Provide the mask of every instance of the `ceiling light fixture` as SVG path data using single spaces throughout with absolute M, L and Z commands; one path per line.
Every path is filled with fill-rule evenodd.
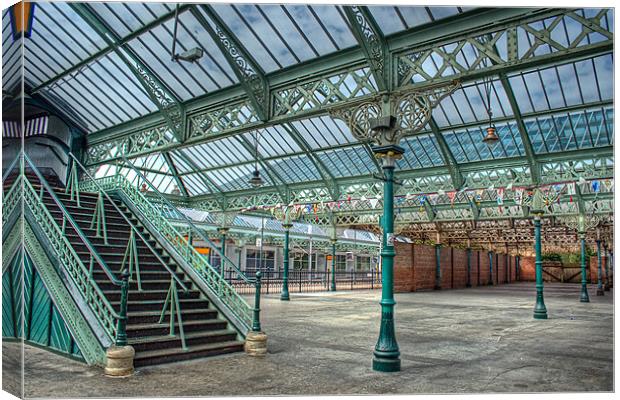
M 493 82 L 491 76 L 487 76 L 483 78 L 483 84 L 485 92 L 486 99 L 483 98 L 483 102 L 489 119 L 489 125 L 486 129 L 486 135 L 483 139 L 483 142 L 490 146 L 498 142 L 499 139 L 496 128 L 493 124 L 492 118 L 493 114 L 491 103 L 491 92 L 493 89 Z M 484 57 L 483 62 L 486 68 L 487 64 L 487 59 Z M 486 41 L 489 41 L 491 37 L 485 36 Z
M 178 22 L 179 4 L 177 4 L 175 11 L 175 20 L 173 32 L 173 39 L 171 51 L 171 61 L 178 61 L 180 60 L 188 62 L 196 62 L 203 56 L 204 52 L 201 47 L 194 47 L 179 54 L 176 54 L 176 46 L 177 36 Z
M 258 131 L 256 131 L 255 142 L 255 168 L 252 174 L 252 178 L 248 181 L 249 184 L 256 188 L 262 186 L 264 182 L 260 175 L 260 173 L 258 169 Z

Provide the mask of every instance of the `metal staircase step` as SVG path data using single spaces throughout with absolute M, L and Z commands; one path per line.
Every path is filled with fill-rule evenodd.
M 195 358 L 211 356 L 243 351 L 243 342 L 239 341 L 228 341 L 225 342 L 192 346 L 185 351 L 181 348 L 165 349 L 160 349 L 148 351 L 143 351 L 136 354 L 134 361 L 134 366 L 139 367 L 150 365 L 160 364 L 187 360 Z
M 184 309 L 181 307 L 183 322 L 200 319 L 217 319 L 218 314 L 217 310 L 206 308 L 188 309 Z M 154 310 L 150 311 L 139 311 L 129 312 L 128 315 L 129 320 L 137 324 L 151 324 L 158 323 L 161 314 L 161 310 Z M 168 308 L 164 316 L 164 321 L 169 322 L 170 313 Z
M 165 335 L 169 333 L 169 325 L 167 324 L 150 323 L 152 324 L 127 324 L 127 337 L 131 338 L 157 336 Z M 227 329 L 227 321 L 220 319 L 201 319 L 197 320 L 183 321 L 183 328 L 185 333 L 200 331 L 210 331 Z M 178 332 L 178 324 L 175 327 L 175 332 Z
M 137 353 L 146 352 L 159 349 L 181 349 L 182 343 L 178 332 L 175 336 L 165 335 L 140 338 L 136 338 L 129 341 Z M 204 332 L 196 332 L 185 334 L 185 340 L 186 346 L 192 348 L 199 345 L 220 343 L 224 342 L 235 341 L 237 337 L 237 333 L 227 329 L 219 330 Z

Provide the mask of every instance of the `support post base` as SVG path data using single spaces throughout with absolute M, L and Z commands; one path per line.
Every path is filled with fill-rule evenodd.
M 605 284 L 604 286 L 604 290 L 606 291 L 610 291 L 610 287 L 609 284 Z
M 472 285 L 468 283 L 467 285 L 466 283 L 466 287 L 468 288 L 471 288 L 472 286 Z
M 106 350 L 106 366 L 104 370 L 105 375 L 109 377 L 127 377 L 133 375 L 134 371 L 133 360 L 134 362 L 135 351 L 132 346 L 117 346 L 113 345 Z
M 604 296 L 604 289 L 602 288 L 597 288 L 596 295 L 597 296 Z
M 442 290 L 442 287 L 438 286 L 436 286 L 435 285 L 434 290 Z
M 290 297 L 288 293 L 287 294 L 283 294 L 280 296 L 280 300 L 283 301 L 289 301 L 290 299 Z
M 545 311 L 534 311 L 534 316 L 533 314 L 534 319 L 548 319 L 547 312 Z
M 261 357 L 266 355 L 267 351 L 267 335 L 263 332 L 257 332 L 251 331 L 247 334 L 244 346 L 245 352 L 250 356 Z
M 391 358 L 380 358 L 375 355 L 372 362 L 372 370 L 380 372 L 397 372 L 401 370 L 401 360 L 398 358 L 393 359 Z

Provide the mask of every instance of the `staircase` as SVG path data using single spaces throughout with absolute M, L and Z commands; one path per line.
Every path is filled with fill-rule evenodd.
M 139 229 L 151 248 L 136 234 L 136 241 L 142 290 L 138 289 L 135 270 L 130 280 L 128 303 L 127 334 L 129 344 L 137 351 L 133 364 L 137 367 L 242 351 L 244 346 L 237 333 L 212 305 L 203 293 L 194 286 L 187 276 L 178 268 L 174 260 L 166 254 L 135 217 L 120 200 L 114 199 L 115 203 L 128 219 Z M 96 229 L 91 227 L 98 197 L 95 193 L 80 193 L 80 205 L 67 194 L 55 176 L 47 176 L 48 183 L 110 269 L 119 276 L 125 254 L 130 238 L 131 226 L 105 197 L 104 202 L 108 241 L 106 245 L 102 237 L 97 237 Z M 161 263 L 160 258 L 188 289 L 186 293 L 178 286 L 178 293 L 182 324 L 185 334 L 186 349 L 183 349 L 177 320 L 174 329 L 175 336 L 170 336 L 170 306 L 166 307 L 165 319 L 159 324 L 161 312 L 171 285 L 171 274 Z M 95 265 L 92 276 L 113 307 L 119 310 L 120 302 L 120 289 L 110 281 L 106 273 Z M 90 253 L 71 225 L 66 224 L 66 237 L 87 266 L 90 258 Z M 47 191 L 43 196 L 43 202 L 58 224 L 62 224 L 62 212 Z M 27 178 L 38 191 L 40 185 L 35 173 L 27 173 Z M 8 179 L 5 186 L 10 184 Z

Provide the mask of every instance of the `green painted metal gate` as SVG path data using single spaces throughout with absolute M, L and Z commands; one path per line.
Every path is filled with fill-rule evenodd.
M 3 272 L 2 279 L 2 334 L 4 338 L 23 338 L 28 342 L 48 348 L 83 361 L 83 357 L 62 316 L 53 302 L 28 253 L 19 249 L 10 264 Z M 23 256 L 23 276 L 21 266 L 22 262 Z

